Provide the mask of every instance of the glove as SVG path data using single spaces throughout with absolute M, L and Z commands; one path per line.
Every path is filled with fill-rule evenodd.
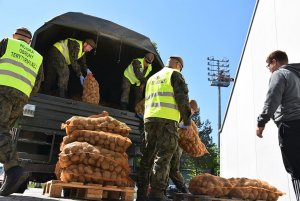
M 188 127 L 186 126 L 182 123 L 181 124 L 180 122 L 179 127 L 184 129 Z
M 80 82 L 82 86 L 84 82 L 84 78 L 81 74 L 80 77 Z
M 88 67 L 87 72 L 87 74 L 92 74 L 92 73 Z

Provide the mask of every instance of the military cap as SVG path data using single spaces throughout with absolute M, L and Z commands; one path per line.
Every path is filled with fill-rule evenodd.
M 89 44 L 92 48 L 96 48 L 96 44 L 94 40 L 89 38 L 84 41 Z
M 184 63 L 182 58 L 178 56 L 170 56 L 171 59 L 175 59 L 180 63 L 183 68 L 184 64 Z
M 145 61 L 146 59 L 147 63 L 152 64 L 152 63 L 154 60 L 154 54 L 152 53 L 147 53 L 145 56 Z

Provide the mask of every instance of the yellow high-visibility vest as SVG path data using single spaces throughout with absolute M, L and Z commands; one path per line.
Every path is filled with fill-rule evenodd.
M 136 86 L 140 86 L 140 84 L 141 84 L 139 80 L 136 76 L 133 69 L 132 63 L 131 62 L 124 72 L 124 76 L 129 80 L 131 84 L 136 84 Z M 152 65 L 150 64 L 148 64 L 147 70 L 144 76 L 145 77 L 149 76 L 148 75 L 152 70 Z M 142 68 L 141 69 L 140 68 L 141 72 L 143 72 L 145 68 L 144 65 L 144 58 L 138 58 L 137 61 L 138 59 L 141 63 Z
M 175 69 L 167 68 L 169 67 L 164 67 L 164 68 L 152 76 L 148 79 L 146 87 L 145 102 L 145 111 L 144 118 L 155 117 L 173 120 L 179 122 L 180 118 L 180 114 L 174 95 L 174 90 L 171 84 L 171 76 Z
M 83 48 L 83 42 L 72 38 L 68 38 L 64 40 L 61 40 L 55 43 L 54 45 L 60 52 L 64 57 L 65 58 L 68 65 L 72 64 L 71 63 L 69 53 L 68 44 L 68 40 L 76 41 L 79 45 L 79 51 L 77 57 L 77 59 L 81 58 L 84 55 L 85 51 L 84 53 L 82 46 Z
M 12 39 L 7 39 L 7 45 L 6 50 L 4 54 L 0 59 L 0 85 L 7 86 L 17 89 L 25 94 L 29 97 L 33 87 L 35 83 L 37 74 L 42 63 L 43 57 L 36 51 L 32 48 L 25 42 L 20 40 Z

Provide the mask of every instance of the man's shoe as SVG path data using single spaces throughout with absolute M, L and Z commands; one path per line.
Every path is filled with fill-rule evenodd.
M 28 179 L 29 175 L 27 172 L 25 172 L 23 168 L 19 166 L 16 166 L 11 168 L 6 172 L 4 181 L 2 186 L 0 190 L 0 196 L 7 196 L 14 193 L 18 191 L 19 187 Z

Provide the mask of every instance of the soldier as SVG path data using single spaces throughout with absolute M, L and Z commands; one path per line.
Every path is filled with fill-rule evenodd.
M 122 110 L 126 110 L 128 109 L 129 97 L 131 87 L 135 88 L 134 89 L 134 91 L 135 99 L 134 106 L 140 101 L 142 100 L 142 97 L 145 85 L 147 81 L 147 77 L 152 70 L 152 63 L 154 59 L 154 54 L 150 53 L 147 53 L 144 58 L 138 58 L 133 60 L 125 70 L 124 73 L 122 85 L 121 103 L 121 108 Z
M 177 148 L 171 160 L 170 165 L 170 171 L 169 176 L 172 181 L 175 185 L 178 191 L 179 192 L 183 193 L 187 193 L 188 192 L 184 183 L 184 179 L 180 171 L 180 161 L 182 154 L 183 151 L 178 145 Z M 195 100 L 191 100 L 189 103 L 191 108 L 191 113 L 192 117 L 196 112 L 199 112 L 199 109 L 196 101 Z M 180 127 L 185 128 L 183 124 L 181 123 L 180 122 Z
M 76 74 L 80 80 L 81 84 L 83 84 L 84 78 L 82 72 L 86 74 L 92 73 L 88 68 L 86 64 L 86 53 L 91 51 L 96 48 L 96 44 L 93 39 L 86 39 L 85 42 L 71 38 L 67 38 L 67 39 L 56 42 L 49 50 L 46 57 L 45 61 L 46 71 L 47 69 L 44 86 L 45 93 L 49 94 L 53 86 L 55 85 L 56 77 L 58 77 L 58 83 L 57 83 L 59 90 L 59 96 L 64 98 L 68 88 L 68 84 L 70 71 L 69 70 L 68 65 L 71 65 Z
M 26 28 L 22 27 L 17 29 L 11 40 L 10 38 L 3 39 L 0 43 L 0 162 L 4 164 L 5 177 L 4 182 L 0 190 L 0 196 L 6 196 L 16 192 L 21 185 L 27 180 L 28 175 L 20 165 L 19 167 L 15 144 L 13 143 L 10 131 L 17 119 L 22 113 L 24 105 L 28 102 L 28 98 L 36 94 L 39 89 L 41 82 L 43 79 L 42 57 L 39 53 L 29 46 L 32 36 L 31 32 Z
M 171 159 L 178 146 L 178 135 L 177 130 L 179 123 L 180 117 L 182 117 L 183 123 L 186 127 L 188 136 L 191 136 L 193 131 L 191 124 L 191 110 L 189 104 L 188 89 L 184 79 L 180 73 L 183 67 L 183 61 L 181 57 L 175 56 L 171 56 L 168 61 L 168 65 L 148 79 L 146 86 L 145 109 L 144 120 L 145 128 L 145 142 L 142 153 L 143 155 L 140 162 L 140 167 L 138 175 L 137 185 L 138 189 L 137 194 L 137 201 L 146 200 L 148 185 L 150 183 L 149 201 L 164 201 L 164 193 L 166 189 L 169 176 L 170 164 Z M 151 179 L 148 177 L 151 173 Z

